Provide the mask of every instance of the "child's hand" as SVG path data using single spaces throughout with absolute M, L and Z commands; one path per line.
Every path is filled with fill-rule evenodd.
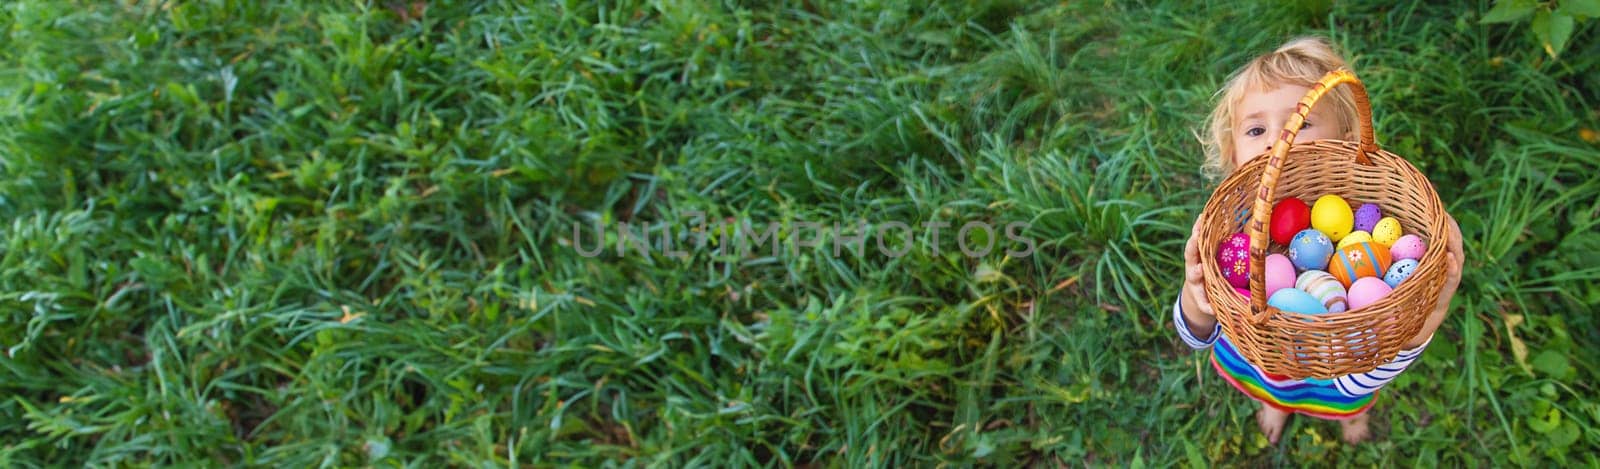
M 1447 253 L 1447 269 L 1445 281 L 1437 301 L 1435 308 L 1416 337 L 1404 346 L 1409 349 L 1422 345 L 1434 333 L 1448 313 L 1451 301 L 1459 285 L 1464 259 L 1460 229 L 1455 219 L 1447 214 L 1447 233 L 1445 237 Z
M 1185 248 L 1184 258 L 1185 262 L 1185 281 L 1181 291 L 1180 300 L 1185 317 L 1197 337 L 1209 337 L 1215 325 L 1215 317 L 1204 288 L 1204 269 L 1199 245 L 1200 241 L 1200 223 L 1197 219 Z
M 1448 225 L 1447 250 L 1447 274 L 1445 284 L 1440 296 L 1437 309 L 1448 310 L 1449 305 L 1459 285 L 1464 259 L 1461 234 L 1456 220 L 1447 214 Z

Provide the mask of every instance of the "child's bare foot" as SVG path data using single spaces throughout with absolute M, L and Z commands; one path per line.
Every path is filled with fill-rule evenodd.
M 1349 444 L 1356 444 L 1369 439 L 1370 435 L 1368 424 L 1368 415 L 1364 413 L 1356 417 L 1341 422 L 1342 437 L 1345 442 Z
M 1268 405 L 1263 405 L 1257 414 L 1257 418 L 1260 428 L 1267 437 L 1270 443 L 1277 444 L 1286 423 L 1289 413 Z

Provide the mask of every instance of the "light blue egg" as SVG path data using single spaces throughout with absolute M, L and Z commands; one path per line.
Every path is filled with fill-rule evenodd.
M 1411 276 L 1419 265 L 1418 261 L 1414 259 L 1403 259 L 1396 262 L 1392 265 L 1384 276 L 1383 281 L 1392 288 L 1397 288 L 1399 284 Z
M 1315 315 L 1328 314 L 1328 310 L 1321 301 L 1310 294 L 1297 288 L 1283 288 L 1274 293 L 1268 300 L 1268 305 L 1283 311 Z M 1299 359 L 1306 359 L 1309 354 L 1296 354 Z
M 1327 314 L 1328 311 L 1321 301 L 1304 291 L 1296 288 L 1283 288 L 1271 295 L 1268 300 L 1268 305 L 1284 311 L 1306 314 Z
M 1309 228 L 1296 234 L 1288 247 L 1288 256 L 1297 269 L 1302 272 L 1310 270 L 1326 270 L 1335 246 L 1327 236 L 1315 228 Z

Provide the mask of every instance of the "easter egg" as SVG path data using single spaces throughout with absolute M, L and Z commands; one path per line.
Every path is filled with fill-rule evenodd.
M 1354 213 L 1354 220 L 1353 229 L 1359 231 L 1365 231 L 1370 233 L 1382 217 L 1381 209 L 1377 204 L 1371 203 L 1364 203 Z
M 1295 279 L 1295 269 L 1291 261 L 1285 256 L 1281 254 L 1270 254 L 1265 261 L 1265 291 L 1269 297 L 1279 289 L 1294 287 Z
M 1344 199 L 1336 195 L 1326 195 L 1319 198 L 1313 206 L 1311 214 L 1311 226 L 1327 235 L 1332 241 L 1337 242 L 1352 231 L 1353 225 L 1353 215 L 1351 209 Z
M 1329 259 L 1335 248 L 1329 238 L 1321 232 L 1315 229 L 1306 229 L 1295 235 L 1288 247 L 1287 254 L 1293 265 L 1301 270 L 1323 270 L 1327 268 Z
M 1307 292 L 1320 302 L 1328 312 L 1334 313 L 1344 312 L 1347 308 L 1346 290 L 1342 284 L 1330 274 L 1324 271 L 1310 270 L 1299 275 L 1295 282 L 1294 288 Z
M 1338 250 L 1329 261 L 1328 272 L 1348 288 L 1358 279 L 1366 277 L 1380 277 L 1386 272 L 1391 263 L 1390 256 L 1387 250 L 1372 243 L 1357 243 Z
M 1403 259 L 1414 259 L 1419 260 L 1424 255 L 1426 246 L 1419 236 L 1412 234 L 1407 234 L 1396 240 L 1390 247 L 1390 253 L 1392 258 L 1397 261 Z
M 1420 264 L 1416 259 L 1401 259 L 1393 263 L 1383 278 L 1384 282 L 1392 288 L 1397 288 L 1399 284 L 1409 278 Z
M 1251 297 L 1249 289 L 1245 288 L 1238 287 L 1234 287 L 1234 291 L 1247 299 Z
M 1249 250 L 1249 236 L 1243 233 L 1236 233 L 1222 241 L 1218 248 L 1217 261 L 1222 275 L 1231 286 L 1238 287 L 1248 287 L 1248 282 L 1250 257 Z
M 1350 287 L 1347 295 L 1349 308 L 1353 311 L 1375 303 L 1392 291 L 1391 287 L 1382 280 L 1375 277 L 1365 277 L 1357 280 Z
M 1369 233 L 1365 231 L 1354 231 L 1338 242 L 1336 247 L 1341 249 L 1351 244 L 1363 242 L 1371 242 L 1371 237 Z
M 1268 305 L 1284 311 L 1307 314 L 1324 314 L 1329 313 L 1318 300 L 1306 292 L 1293 288 L 1285 288 L 1270 296 L 1268 300 Z
M 1278 202 L 1273 209 L 1269 229 L 1270 238 L 1276 243 L 1282 245 L 1287 245 L 1296 233 L 1309 227 L 1311 210 L 1302 200 L 1294 197 L 1289 197 Z
M 1378 222 L 1371 233 L 1373 242 L 1387 248 L 1397 241 L 1403 234 L 1399 221 L 1392 217 L 1385 217 Z

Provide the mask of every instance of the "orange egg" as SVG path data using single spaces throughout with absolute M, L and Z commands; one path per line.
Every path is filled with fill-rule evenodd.
M 1391 263 L 1391 256 L 1388 250 L 1369 242 L 1361 242 L 1346 246 L 1338 250 L 1329 262 L 1328 271 L 1342 284 L 1347 288 L 1357 279 L 1365 277 L 1382 277 L 1387 271 Z

